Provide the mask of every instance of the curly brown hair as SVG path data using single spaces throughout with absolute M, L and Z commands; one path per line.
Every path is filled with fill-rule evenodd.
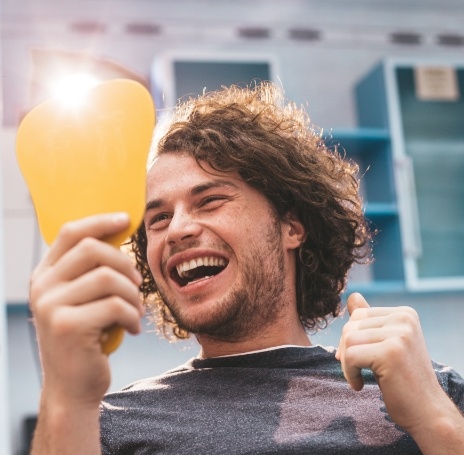
M 261 192 L 273 205 L 279 218 L 283 220 L 291 212 L 304 224 L 307 236 L 300 248 L 297 260 L 296 292 L 298 313 L 303 326 L 309 331 L 326 326 L 328 316 L 336 317 L 340 310 L 340 294 L 345 288 L 348 271 L 352 264 L 370 256 L 371 236 L 363 214 L 362 203 L 359 193 L 358 168 L 356 164 L 343 158 L 335 148 L 327 147 L 320 131 L 312 125 L 305 111 L 284 99 L 283 90 L 271 83 L 262 83 L 251 88 L 230 87 L 195 98 L 179 104 L 166 132 L 156 145 L 156 155 L 179 152 L 191 154 L 199 165 L 206 163 L 217 171 L 238 173 L 245 182 Z M 160 296 L 148 266 L 146 257 L 147 243 L 145 228 L 143 224 L 130 240 L 137 267 L 144 277 L 141 291 L 147 305 L 156 310 L 159 326 L 166 335 L 166 328 L 170 327 L 177 338 L 186 338 L 189 334 L 178 327 L 167 306 Z

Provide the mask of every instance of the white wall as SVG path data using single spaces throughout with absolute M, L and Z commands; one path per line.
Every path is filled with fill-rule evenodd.
M 8 353 L 7 330 L 7 322 L 6 301 L 4 295 L 4 288 L 5 284 L 4 275 L 4 257 L 3 250 L 0 243 L 0 403 L 3 403 L 0 407 L 0 453 L 10 454 L 10 419 L 9 406 L 5 404 L 9 401 L 8 377 L 9 369 Z M 0 236 L 3 236 L 3 229 L 0 218 Z
M 269 0 L 252 2 L 241 0 L 232 2 L 200 1 L 196 2 L 140 0 L 136 2 L 108 1 L 105 9 L 95 0 L 70 1 L 62 0 L 60 8 L 55 0 L 3 0 L 4 14 L 2 26 L 4 50 L 5 76 L 9 81 L 9 98 L 13 104 L 25 102 L 30 65 L 27 52 L 32 45 L 88 50 L 102 56 L 112 58 L 147 76 L 153 59 L 165 53 L 196 54 L 200 53 L 272 55 L 278 63 L 277 73 L 290 99 L 306 105 L 314 122 L 325 129 L 356 126 L 356 116 L 352 90 L 356 81 L 381 59 L 387 56 L 405 57 L 432 56 L 464 58 L 463 47 L 442 47 L 435 42 L 439 33 L 462 33 L 464 6 L 461 0 L 369 0 L 279 1 Z M 28 277 L 41 247 L 37 239 L 32 207 L 16 166 L 14 155 L 14 126 L 3 129 L 1 137 L 5 233 L 4 244 L 6 263 L 6 292 L 9 302 L 26 303 Z M 9 367 L 12 454 L 19 454 L 22 418 L 37 411 L 40 382 L 34 338 L 24 305 L 9 308 L 8 323 Z M 453 366 L 464 374 L 464 358 L 458 348 L 464 344 L 462 326 L 464 294 L 388 295 L 369 297 L 370 302 L 376 305 L 412 304 L 420 314 L 426 339 L 433 358 Z M 112 359 L 114 370 L 113 389 L 139 378 L 159 373 L 184 361 L 196 353 L 195 343 L 169 345 L 151 332 L 136 338 L 128 337 Z M 96 19 L 107 24 L 107 32 L 92 36 L 73 33 L 68 25 L 76 19 Z M 131 21 L 161 24 L 162 34 L 158 36 L 130 36 L 124 33 L 124 24 Z M 235 30 L 242 25 L 265 26 L 271 30 L 270 38 L 263 40 L 245 40 L 237 38 Z M 397 31 L 414 31 L 423 37 L 423 45 L 397 46 L 388 41 L 388 34 Z M 321 29 L 321 40 L 313 42 L 289 40 L 287 32 L 292 26 Z M 315 342 L 328 345 L 337 345 L 342 320 L 314 338 Z M 22 108 L 15 105 L 18 114 Z
M 10 453 L 10 435 L 9 406 L 6 404 L 8 400 L 8 363 L 7 324 L 7 320 L 5 292 L 5 266 L 3 246 L 3 241 L 0 244 L 0 403 L 2 403 L 0 414 L 0 453 L 6 454 Z M 0 217 L 0 239 L 4 239 L 3 222 L 3 217 Z M 0 173 L 0 189 L 5 187 Z M 0 153 L 4 152 L 2 140 L 0 142 Z M 3 210 L 3 205 L 0 199 L 0 214 Z M 0 93 L 0 102 L 3 99 Z M 0 75 L 2 66 L 0 62 Z M 0 88 L 2 88 L 2 84 L 0 80 Z M 1 120 L 3 115 L 0 115 Z

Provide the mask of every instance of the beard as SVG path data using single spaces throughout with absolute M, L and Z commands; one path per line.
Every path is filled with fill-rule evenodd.
M 207 317 L 197 318 L 185 314 L 175 299 L 171 299 L 162 289 L 158 287 L 159 295 L 169 309 L 179 328 L 196 335 L 202 335 L 218 340 L 235 342 L 245 339 L 268 326 L 273 324 L 278 317 L 282 307 L 282 296 L 285 290 L 285 262 L 281 238 L 280 221 L 274 217 L 274 222 L 269 226 L 260 243 L 262 248 L 252 245 L 247 251 L 246 257 L 242 258 L 239 273 L 241 277 L 240 283 L 233 286 L 230 291 L 215 303 L 214 309 Z

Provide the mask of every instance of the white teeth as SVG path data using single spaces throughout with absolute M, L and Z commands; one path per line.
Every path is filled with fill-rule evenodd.
M 192 259 L 189 261 L 185 261 L 177 265 L 176 268 L 178 273 L 181 278 L 186 278 L 189 271 L 201 266 L 226 266 L 226 262 L 224 258 L 212 257 L 199 257 L 201 258 Z

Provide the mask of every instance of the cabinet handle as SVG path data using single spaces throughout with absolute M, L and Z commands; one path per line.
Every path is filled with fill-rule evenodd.
M 397 174 L 399 178 L 401 207 L 403 208 L 401 215 L 403 218 L 403 226 L 404 252 L 407 257 L 418 258 L 422 256 L 422 248 L 420 224 L 419 213 L 417 199 L 417 194 L 415 184 L 413 161 L 411 157 L 407 156 L 395 160 L 395 166 L 397 169 Z

